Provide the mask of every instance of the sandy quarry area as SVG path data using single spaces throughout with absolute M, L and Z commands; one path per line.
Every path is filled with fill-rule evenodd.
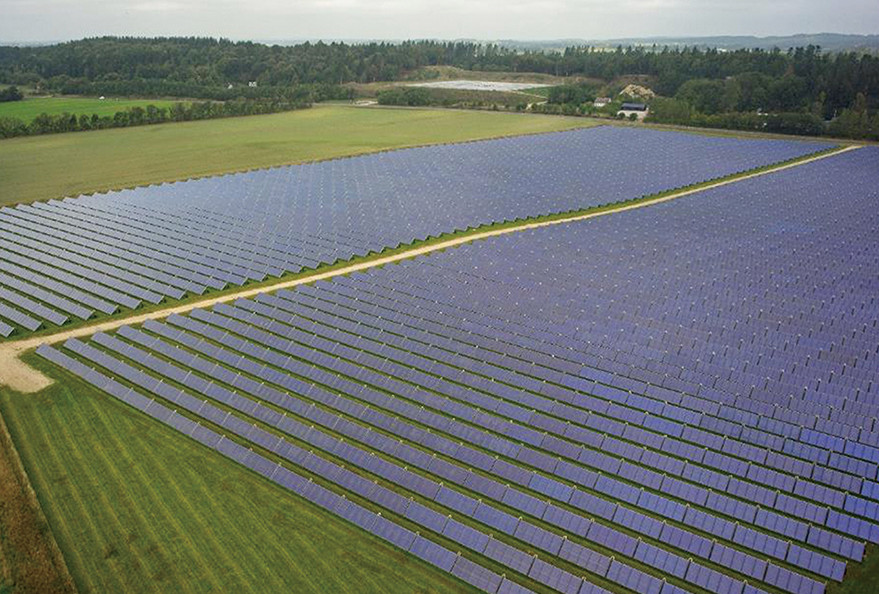
M 529 89 L 552 86 L 550 85 L 535 83 L 522 83 L 466 80 L 453 80 L 449 81 L 442 81 L 418 83 L 412 84 L 408 86 L 432 88 L 461 90 L 515 92 Z

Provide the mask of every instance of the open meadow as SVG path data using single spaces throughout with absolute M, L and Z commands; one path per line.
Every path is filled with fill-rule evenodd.
M 136 107 L 144 108 L 150 104 L 160 108 L 168 108 L 177 101 L 162 99 L 119 99 L 113 98 L 105 99 L 82 97 L 28 97 L 21 101 L 7 102 L 0 103 L 0 118 L 5 117 L 17 118 L 27 123 L 39 115 L 45 113 L 51 115 L 66 113 L 77 115 L 87 115 L 112 116 L 117 112 Z

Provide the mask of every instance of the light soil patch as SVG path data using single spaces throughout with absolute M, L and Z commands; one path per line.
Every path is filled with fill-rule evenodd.
M 538 83 L 523 83 L 488 81 L 460 80 L 453 80 L 451 81 L 443 81 L 416 83 L 411 83 L 407 86 L 418 87 L 462 90 L 485 91 L 497 91 L 514 92 L 528 89 L 548 87 L 549 85 Z
M 89 336 L 95 333 L 115 330 L 122 326 L 140 324 L 148 320 L 162 319 L 174 314 L 184 314 L 196 309 L 208 308 L 218 304 L 254 297 L 259 294 L 290 288 L 393 263 L 471 242 L 507 234 L 578 221 L 654 205 L 724 186 L 796 167 L 856 149 L 861 146 L 847 146 L 834 151 L 745 175 L 635 203 L 619 205 L 615 208 L 546 221 L 524 222 L 520 225 L 471 234 L 428 245 L 417 247 L 382 258 L 373 259 L 324 272 L 317 271 L 313 274 L 269 285 L 265 285 L 198 301 L 119 319 L 110 320 L 59 332 L 54 334 L 0 344 L 0 385 L 6 385 L 17 392 L 32 393 L 51 385 L 52 381 L 39 371 L 30 367 L 19 359 L 20 355 L 43 344 L 55 344 L 73 338 Z

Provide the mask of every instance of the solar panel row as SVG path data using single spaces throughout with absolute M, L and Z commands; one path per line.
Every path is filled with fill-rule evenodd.
M 421 506 L 413 510 L 412 503 L 387 490 L 382 490 L 379 496 L 367 494 L 376 502 L 398 512 L 428 528 L 440 532 L 445 524 L 444 519 L 428 512 Z M 487 524 L 520 537 L 519 530 L 530 525 L 483 504 L 476 509 L 472 516 Z M 131 369 L 80 343 L 71 342 L 67 345 L 79 353 L 120 373 L 125 373 L 126 377 L 143 385 L 149 385 L 150 381 Z M 159 368 L 149 355 L 99 333 L 94 340 L 105 346 L 115 346 L 127 356 L 152 368 Z M 407 486 L 406 481 L 395 467 L 375 457 L 370 457 L 366 463 L 360 462 L 361 466 L 403 486 Z M 326 435 L 319 436 L 304 425 L 299 425 L 299 433 L 305 432 L 305 439 L 313 445 L 318 445 L 340 455 L 335 449 L 337 442 Z M 254 430 L 248 423 L 222 415 L 222 426 L 235 430 L 239 434 L 255 441 Z M 324 477 L 332 478 L 330 471 L 333 465 L 315 458 L 311 465 L 303 464 Z M 431 492 L 427 487 L 429 483 L 422 482 L 413 486 L 408 486 L 413 492 L 432 495 L 438 488 Z M 286 425 L 282 427 L 288 431 L 294 431 L 291 419 L 285 419 Z M 546 551 L 553 551 L 529 536 L 531 542 Z M 198 403 L 200 414 L 205 415 L 205 410 L 209 405 Z M 357 465 L 359 460 L 342 456 Z M 262 414 L 252 411 L 255 416 L 262 419 Z M 543 539 L 549 538 L 548 533 L 543 531 Z M 223 399 L 224 403 L 234 406 L 229 400 Z M 337 424 L 334 429 L 345 432 Z M 535 534 L 536 528 L 531 527 L 531 535 Z M 242 459 L 245 453 L 239 452 Z
M 486 506 L 481 506 L 482 514 L 478 511 L 473 515 L 476 517 L 500 529 L 504 529 L 504 525 L 501 518 L 505 515 L 495 511 L 493 514 L 485 515 L 488 511 L 492 511 Z M 106 345 L 113 345 L 115 340 L 109 339 L 101 335 L 97 335 L 96 340 L 100 343 Z M 388 469 L 385 467 L 380 467 L 378 471 L 379 472 L 384 475 L 389 475 Z M 517 536 L 521 536 L 517 530 L 515 530 L 516 525 L 515 523 L 507 530 L 511 532 L 516 531 Z M 549 552 L 557 553 L 556 547 L 554 545 L 549 548 Z M 525 541 L 534 542 L 534 537 L 525 537 Z M 544 539 L 550 537 L 544 530 L 543 537 Z M 142 354 L 139 354 L 136 358 L 144 361 Z M 522 523 L 517 525 L 520 526 L 519 530 L 521 530 Z M 246 423 L 243 427 L 248 430 Z M 340 430 L 338 426 L 335 426 L 336 430 Z M 120 344 L 116 344 L 116 346 L 121 346 L 121 342 Z M 330 446 L 324 445 L 325 448 Z M 510 521 L 514 520 L 510 517 Z M 544 550 L 547 550 L 544 545 Z M 410 510 L 412 509 L 410 505 Z
M 732 451 L 732 444 L 739 443 L 729 438 L 720 440 L 714 445 L 711 440 L 712 434 L 706 434 L 702 431 L 686 427 L 680 423 L 667 420 L 659 419 L 662 423 L 658 422 L 656 417 L 652 416 L 643 416 L 642 424 L 646 427 L 658 432 L 666 431 L 670 435 L 675 435 L 682 436 L 694 443 L 698 443 L 703 445 L 707 444 L 723 451 Z M 813 465 L 805 462 L 797 466 L 796 461 L 785 455 L 769 452 L 760 458 L 764 464 L 777 466 L 789 472 L 795 472 L 809 478 L 813 477 L 813 471 Z M 661 446 L 675 453 L 688 455 L 692 459 L 700 463 L 705 456 L 705 453 L 702 448 L 680 449 L 681 445 L 671 440 L 668 440 Z M 565 413 L 576 412 L 564 405 L 556 405 L 556 410 L 551 409 L 551 404 L 525 395 L 525 402 L 530 405 L 540 408 L 549 412 L 556 412 L 564 409 Z M 656 401 L 644 398 L 633 399 L 633 395 L 626 393 L 621 393 L 616 399 L 628 398 L 627 405 L 639 407 L 645 410 L 653 409 L 652 403 Z M 601 403 L 596 403 L 596 406 L 589 406 L 592 412 L 616 414 L 623 420 L 624 409 L 612 409 Z M 660 404 L 660 410 L 661 414 L 670 415 L 685 411 L 667 403 Z M 340 316 L 345 315 L 351 315 L 351 313 L 346 314 L 337 312 L 334 316 L 326 317 L 325 319 L 335 319 L 334 325 L 339 326 L 345 322 L 339 320 Z M 387 324 L 380 320 L 373 321 L 369 325 L 377 325 L 392 331 L 395 329 L 391 325 Z M 369 336 L 370 326 L 366 325 L 362 325 L 358 323 L 357 329 L 365 335 Z M 258 299 L 274 305 L 284 302 L 270 297 Z M 487 357 L 491 357 L 492 353 L 486 349 L 482 349 L 480 356 L 483 360 Z M 504 373 L 503 367 L 492 371 L 496 378 Z M 698 417 L 689 420 L 690 422 L 700 426 L 700 421 Z M 426 338 L 425 340 L 432 340 L 438 342 L 437 334 Z M 313 318 L 317 316 L 320 320 L 320 314 L 310 313 L 306 313 L 309 317 Z M 565 390 L 558 388 L 553 388 L 558 398 L 560 390 L 563 394 Z M 709 423 L 703 420 L 707 417 L 703 414 L 702 419 L 701 426 L 705 426 Z M 437 357 L 437 349 L 431 349 L 431 355 Z M 612 398 L 614 394 L 605 392 L 604 395 L 608 398 Z M 406 348 L 417 350 L 417 346 L 406 345 Z M 598 388 L 603 386 L 596 386 L 591 390 L 595 393 L 598 393 Z M 603 427 L 603 429 L 613 430 L 613 425 Z M 717 458 L 721 463 L 729 460 L 725 458 Z M 537 385 L 534 390 L 546 390 Z M 814 477 L 819 479 L 826 478 L 819 474 Z M 595 401 L 587 400 L 584 404 L 590 404 Z M 631 433 L 634 430 L 630 427 L 625 429 Z M 296 300 L 300 302 L 303 300 L 300 295 Z M 389 339 L 393 339 L 393 335 L 386 335 Z M 284 296 L 293 299 L 292 294 Z M 676 427 L 677 431 L 670 431 L 668 430 Z M 536 414 L 532 422 L 539 418 Z M 446 353 L 445 359 L 449 360 L 448 353 Z M 738 444 L 743 448 L 747 444 Z M 293 309 L 301 314 L 301 310 Z M 643 439 L 643 433 L 638 439 Z M 369 312 L 374 315 L 376 311 Z M 384 315 L 389 315 L 385 310 Z M 439 357 L 443 356 L 440 351 Z M 338 297 L 334 297 L 338 302 Z M 762 437 L 757 434 L 757 438 Z M 378 311 L 379 315 L 383 312 Z M 459 366 L 463 363 L 457 363 Z M 341 327 L 346 328 L 343 324 Z
M 580 209 L 608 201 L 627 200 L 790 159 L 830 147 L 826 144 L 760 140 L 712 139 L 670 132 L 642 131 L 606 128 L 416 149 L 162 185 L 0 209 L 0 235 L 4 243 L 0 266 L 15 264 L 19 271 L 6 271 L 97 311 L 183 298 L 184 294 L 263 280 L 481 225 Z M 619 160 L 606 147 L 627 144 L 633 159 Z M 76 292 L 63 291 L 65 285 L 75 288 Z
M 557 591 L 593 591 L 589 580 L 641 592 L 676 592 L 683 586 L 718 592 L 757 592 L 748 582 L 790 592 L 823 592 L 825 579 L 842 580 L 847 559 L 861 560 L 865 542 L 879 539 L 874 503 L 879 501 L 869 378 L 875 371 L 875 332 L 868 305 L 875 282 L 866 264 L 875 261 L 867 236 L 875 217 L 867 206 L 878 153 L 864 149 L 798 168 L 810 187 L 788 172 L 746 181 L 738 194 L 728 186 L 701 197 L 469 246 L 383 269 L 157 322 L 67 346 L 78 358 L 89 359 L 163 401 L 172 402 L 303 469 L 424 528 L 420 536 L 345 507 L 354 519 L 434 564 L 454 571 L 454 553 L 434 547 L 436 533 Z M 791 253 L 808 253 L 829 242 L 838 226 L 855 242 L 821 252 L 836 287 L 818 283 Z M 222 215 L 207 213 L 192 239 L 223 230 L 226 247 L 237 237 L 246 252 L 257 253 Z M 272 478 L 278 470 L 241 445 L 223 445 L 225 454 Z M 105 219 L 159 220 L 170 233 L 176 223 L 138 203 Z M 828 196 L 810 189 L 816 179 L 836 179 L 838 169 L 849 173 Z M 304 496 L 326 506 L 333 493 L 310 486 Z M 830 198 L 839 217 L 814 216 Z M 134 404 L 149 413 L 154 403 L 125 394 Z M 785 251 L 786 259 L 767 254 L 766 244 Z M 803 200 L 809 207 L 790 210 L 790 200 Z M 361 478 L 332 461 L 360 468 Z M 268 233 L 274 247 L 282 245 L 279 235 Z M 805 391 L 784 392 L 800 381 Z
M 449 572 L 482 591 L 492 593 L 498 592 L 502 583 L 515 584 L 490 570 L 419 535 L 415 534 L 377 514 L 313 483 L 279 465 L 233 442 L 166 407 L 140 395 L 138 401 L 133 391 L 51 347 L 44 345 L 36 351 L 42 356 L 129 404 L 147 402 L 137 407 L 172 427 L 193 437 L 283 486 L 294 491 L 327 510 L 337 514 L 377 536 L 409 551 L 445 571 Z M 528 589 L 516 584 L 503 590 L 527 593 Z
M 627 487 L 610 479 L 602 478 L 598 488 L 608 490 L 608 494 L 616 498 L 624 498 L 629 497 L 632 503 L 638 500 L 640 493 L 635 490 L 628 490 L 631 494 L 627 497 L 621 489 L 626 489 Z M 655 498 L 655 506 L 661 506 L 662 515 L 670 515 L 668 516 L 683 515 L 682 506 L 679 505 L 676 507 L 666 499 L 662 498 Z M 772 529 L 780 530 L 789 525 L 790 521 L 773 514 L 764 511 L 763 515 L 773 520 L 771 524 L 764 521 L 763 525 Z M 225 324 L 225 328 L 238 329 L 243 332 L 248 331 L 244 326 L 236 326 L 232 327 L 228 322 L 224 322 L 220 319 L 216 324 Z M 641 479 L 639 476 L 633 475 L 626 477 L 630 480 L 637 482 Z M 218 308 L 228 313 L 233 311 L 229 308 L 224 307 Z M 644 474 L 646 471 L 643 469 L 634 471 L 637 474 Z M 195 315 L 201 319 L 207 314 L 199 313 Z M 619 464 L 617 461 L 617 465 L 611 470 L 615 471 L 619 469 Z M 251 317 L 249 322 L 254 323 L 255 318 Z M 802 534 L 800 539 L 805 540 L 805 534 Z M 752 516 L 748 521 L 754 521 L 752 512 Z M 386 364 L 385 371 L 388 371 L 389 368 Z M 480 420 L 481 425 L 486 423 L 482 420 Z M 575 454 L 572 458 L 579 459 Z M 588 463 L 595 463 L 589 459 Z M 647 485 L 657 487 L 659 485 Z M 648 481 L 641 481 L 646 484 Z M 337 354 L 340 349 L 336 349 Z M 475 437 L 471 435 L 471 440 Z M 284 347 L 275 347 L 278 348 L 286 348 Z

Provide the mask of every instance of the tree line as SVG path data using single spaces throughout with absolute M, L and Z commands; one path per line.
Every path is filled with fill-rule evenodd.
M 857 129 L 856 134 L 867 135 L 879 104 L 879 56 L 854 52 L 828 53 L 813 45 L 786 51 L 749 49 L 726 51 L 694 48 L 644 47 L 619 47 L 613 51 L 576 46 L 560 51 L 529 51 L 476 42 L 411 41 L 400 43 L 309 43 L 285 46 L 207 38 L 147 38 L 103 37 L 39 47 L 0 47 L 0 83 L 34 86 L 65 94 L 159 97 L 163 96 L 225 100 L 245 98 L 289 100 L 299 87 L 308 86 L 317 99 L 347 98 L 351 92 L 339 85 L 401 80 L 424 66 L 453 66 L 470 70 L 533 72 L 584 78 L 604 84 L 629 75 L 641 75 L 659 95 L 681 102 L 664 109 L 679 112 L 686 104 L 691 119 L 729 124 L 753 119 L 755 113 L 794 114 L 813 123 L 841 120 L 847 124 L 837 129 Z M 390 94 L 383 101 L 408 103 L 423 101 L 423 97 Z
M 227 94 L 205 98 L 265 97 L 285 87 L 307 84 L 339 85 L 348 82 L 397 81 L 423 66 L 446 65 L 472 70 L 534 72 L 593 78 L 605 81 L 634 73 L 654 77 L 653 89 L 662 96 L 675 96 L 683 84 L 693 79 L 724 80 L 729 77 L 748 78 L 761 87 L 778 83 L 772 93 L 784 95 L 786 103 L 804 108 L 820 98 L 825 118 L 852 105 L 860 91 L 868 98 L 870 110 L 879 108 L 879 56 L 849 52 L 829 54 L 814 46 L 783 51 L 746 50 L 724 51 L 697 48 L 621 47 L 611 52 L 588 47 L 570 47 L 561 52 L 519 50 L 475 42 L 414 41 L 399 43 L 309 43 L 285 46 L 207 38 L 146 38 L 102 37 L 38 47 L 0 47 L 0 81 L 15 84 L 42 84 L 52 91 L 91 94 L 100 89 L 115 89 L 117 95 L 150 95 L 150 91 L 167 95 L 198 97 L 200 92 Z
M 0 90 L 0 102 L 6 102 L 19 101 L 23 99 L 23 95 L 21 91 L 15 86 L 10 86 Z
M 96 114 L 73 114 L 69 113 L 53 114 L 42 113 L 29 122 L 25 122 L 17 118 L 0 117 L 0 138 L 105 129 L 138 126 L 171 122 L 178 122 L 263 114 L 307 108 L 311 104 L 306 101 L 293 102 L 273 100 L 233 100 L 221 103 L 209 101 L 185 103 L 181 102 L 175 103 L 168 107 L 158 107 L 151 104 L 144 107 L 136 106 L 117 112 L 111 116 L 100 116 Z

